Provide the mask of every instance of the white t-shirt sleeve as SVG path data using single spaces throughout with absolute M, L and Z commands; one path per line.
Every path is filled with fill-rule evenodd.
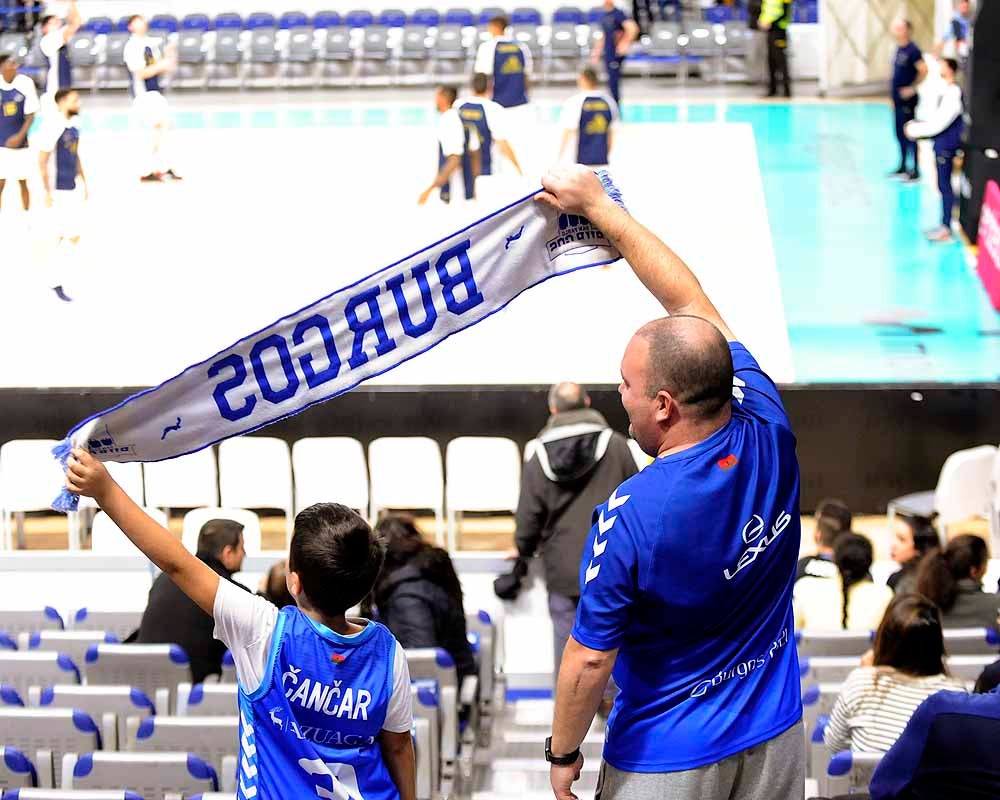
M 123 59 L 126 66 L 130 72 L 135 73 L 140 71 L 146 67 L 144 49 L 144 43 L 137 39 L 132 38 L 127 42 L 123 52 Z
M 577 94 L 568 99 L 563 105 L 560 114 L 560 127 L 564 130 L 578 131 L 580 124 L 580 117 L 582 108 L 583 94 Z
M 39 47 L 41 51 L 49 60 L 54 62 L 58 55 L 58 51 L 66 44 L 63 33 L 63 29 L 59 28 L 44 35 L 39 42 Z
M 263 682 L 274 630 L 279 612 L 278 608 L 268 600 L 243 590 L 224 579 L 220 579 L 213 610 L 215 624 L 214 637 L 228 646 L 234 659 L 238 680 L 246 693 L 253 693 Z
M 494 55 L 496 44 L 496 39 L 490 39 L 480 44 L 477 53 L 474 64 L 474 73 L 484 73 L 492 78 L 494 70 Z
M 24 111 L 25 115 L 37 113 L 39 109 L 39 102 L 34 82 L 27 75 L 16 75 L 12 85 L 15 89 L 25 96 L 24 106 Z
M 438 124 L 438 138 L 443 154 L 447 157 L 455 155 L 461 156 L 464 149 L 464 133 L 461 120 L 457 112 L 452 108 L 441 115 Z
M 383 729 L 395 733 L 407 732 L 411 730 L 413 718 L 412 711 L 412 698 L 408 665 L 404 649 L 397 641 L 395 645 L 393 673 L 393 687 L 387 711 Z
M 611 123 L 614 124 L 620 122 L 620 111 L 618 106 L 614 99 L 609 95 L 605 97 L 611 112 Z
M 531 51 L 526 45 L 519 44 L 524 60 L 524 71 L 526 76 L 530 76 L 533 72 L 533 63 Z
M 498 104 L 491 101 L 482 101 L 487 124 L 494 140 L 504 140 L 509 138 L 507 121 L 504 108 Z
M 55 119 L 46 120 L 44 116 L 41 124 L 37 133 L 31 136 L 31 144 L 35 146 L 39 151 L 50 153 L 54 151 L 58 141 L 65 129 L 65 124 L 61 123 L 62 118 L 61 114 Z

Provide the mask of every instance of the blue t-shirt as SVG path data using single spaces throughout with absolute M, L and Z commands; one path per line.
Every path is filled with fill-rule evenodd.
M 459 106 L 458 113 L 467 132 L 474 132 L 479 138 L 480 170 L 480 175 L 492 175 L 491 153 L 492 147 L 492 132 L 489 126 L 485 109 L 482 103 L 471 99 Z M 467 148 L 463 158 L 463 170 L 467 170 L 467 164 L 470 159 Z
M 78 173 L 79 165 L 78 149 L 79 145 L 79 129 L 74 126 L 69 126 L 64 129 L 57 142 L 55 153 L 56 175 L 55 189 L 60 190 L 73 190 L 76 186 L 76 177 Z
M 596 166 L 608 164 L 609 156 L 609 136 L 614 117 L 609 101 L 601 94 L 586 95 L 582 100 L 578 136 L 577 164 Z
M 400 796 L 383 759 L 378 741 L 392 696 L 395 640 L 386 627 L 372 621 L 356 636 L 344 637 L 310 620 L 295 607 L 285 607 L 278 616 L 263 683 L 250 695 L 239 690 L 241 760 L 238 777 L 237 800 L 283 800 L 287 798 L 328 797 L 362 797 L 366 800 L 394 800 Z
M 15 86 L 10 84 L 9 88 L 0 87 L 0 148 L 4 147 L 7 139 L 19 133 L 25 121 L 26 116 L 25 111 L 26 96 Z M 23 149 L 28 146 L 27 136 L 19 147 Z
M 616 7 L 610 11 L 606 11 L 601 18 L 601 26 L 603 33 L 604 59 L 606 63 L 620 60 L 616 52 L 616 34 L 624 31 L 624 22 L 627 18 L 624 12 Z
M 922 61 L 922 54 L 916 43 L 910 42 L 906 45 L 897 48 L 893 63 L 893 71 L 891 87 L 893 100 L 897 102 L 916 104 L 917 98 L 904 99 L 899 96 L 899 89 L 911 85 L 916 80 L 918 73 L 917 64 Z
M 516 107 L 527 103 L 526 62 L 521 45 L 513 40 L 501 39 L 497 41 L 494 53 L 493 82 L 493 101 L 506 108 Z
M 781 734 L 802 717 L 799 676 L 793 629 L 792 590 L 800 541 L 799 474 L 794 439 L 776 387 L 742 344 L 730 344 L 735 369 L 732 419 L 706 440 L 686 450 L 660 458 L 621 485 L 597 510 L 581 566 L 581 595 L 573 637 L 584 646 L 601 651 L 619 649 L 613 676 L 621 689 L 608 723 L 604 759 L 619 770 L 644 773 L 683 771 L 715 762 Z

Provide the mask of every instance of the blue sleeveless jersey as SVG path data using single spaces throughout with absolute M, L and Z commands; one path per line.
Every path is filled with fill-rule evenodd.
M 514 41 L 498 39 L 494 53 L 493 88 L 493 100 L 500 105 L 507 108 L 518 106 L 527 103 L 525 67 L 525 59 L 520 45 Z
M 578 142 L 577 163 L 585 165 L 604 165 L 608 163 L 609 149 L 609 133 L 613 117 L 609 103 L 603 96 L 597 94 L 585 96 L 581 105 Z
M 948 127 L 934 138 L 934 151 L 937 153 L 954 153 L 958 150 L 962 149 L 962 136 L 964 129 L 964 119 L 961 114 L 952 121 Z
M 72 88 L 72 70 L 70 61 L 68 55 L 68 48 L 65 44 L 58 49 L 57 54 L 56 64 L 53 64 L 51 59 L 43 54 L 47 67 L 50 72 L 55 69 L 58 76 L 58 83 L 54 88 L 48 80 L 47 82 L 47 89 L 53 92 L 60 89 Z
M 55 152 L 56 177 L 55 188 L 59 190 L 75 190 L 78 167 L 78 154 L 79 130 L 75 127 L 67 127 L 57 141 Z
M 25 97 L 18 89 L 13 87 L 6 89 L 0 88 L 0 147 L 4 147 L 4 142 L 10 137 L 19 133 L 25 121 L 25 115 L 24 111 Z M 27 148 L 27 138 L 19 147 Z
M 461 169 L 465 198 L 470 201 L 474 196 L 474 176 L 471 167 L 471 162 L 468 145 L 470 133 L 468 128 L 463 122 L 463 152 L 461 158 L 462 165 Z M 451 199 L 451 185 L 449 179 L 440 190 L 440 197 L 443 202 L 449 203 Z M 447 160 L 442 147 L 439 143 L 439 171 L 443 168 Z
M 346 638 L 312 621 L 296 608 L 287 606 L 278 616 L 263 683 L 252 695 L 239 690 L 240 730 L 240 759 L 237 800 L 281 800 L 317 797 L 339 800 L 391 800 L 400 796 L 382 758 L 378 737 L 384 724 L 392 691 L 396 641 L 386 627 L 371 621 L 360 635 Z
M 160 92 L 159 76 L 155 75 L 144 79 L 141 79 L 145 92 Z M 153 64 L 155 60 L 153 51 L 151 47 L 147 45 L 143 49 L 144 62 L 146 66 Z M 130 94 L 134 97 L 136 96 L 135 81 L 129 83 Z
M 468 135 L 474 133 L 478 136 L 480 157 L 480 175 L 492 175 L 491 153 L 492 143 L 492 133 L 488 125 L 484 105 L 471 100 L 462 104 L 459 108 L 459 114 Z M 464 160 L 468 162 L 468 152 Z

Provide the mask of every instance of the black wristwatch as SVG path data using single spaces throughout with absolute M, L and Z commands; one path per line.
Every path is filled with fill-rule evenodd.
M 554 765 L 561 766 L 567 766 L 575 764 L 580 755 L 579 747 L 569 754 L 561 756 L 554 755 L 551 750 L 551 746 L 552 736 L 545 739 L 545 757 L 546 761 Z

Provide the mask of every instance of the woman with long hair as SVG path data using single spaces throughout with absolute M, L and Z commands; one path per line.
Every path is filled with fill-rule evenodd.
M 383 569 L 363 610 L 370 616 L 376 614 L 379 621 L 386 625 L 404 648 L 438 647 L 448 651 L 455 663 L 460 678 L 476 673 L 475 659 L 468 639 L 461 584 L 447 552 L 424 541 L 412 518 L 401 516 L 385 516 L 374 527 L 385 543 L 386 555 Z
M 915 590 L 917 568 L 922 557 L 925 553 L 938 546 L 940 541 L 938 533 L 933 524 L 933 517 L 909 516 L 897 516 L 890 550 L 891 559 L 900 565 L 900 569 L 888 578 L 887 585 L 898 595 L 909 593 Z
M 982 580 L 986 572 L 989 555 L 986 542 L 977 535 L 963 534 L 952 539 L 944 549 L 936 548 L 927 553 L 922 559 L 917 572 L 916 591 L 936 603 L 941 611 L 943 624 L 945 628 L 978 627 L 997 628 L 998 595 L 982 591 Z
M 848 676 L 837 699 L 824 735 L 824 741 L 829 751 L 851 750 L 865 752 L 887 752 L 900 735 L 916 708 L 929 696 L 943 689 L 964 690 L 964 683 L 947 675 L 944 642 L 939 610 L 931 601 L 918 595 L 910 594 L 895 598 L 887 609 L 875 636 L 872 666 L 859 667 Z

